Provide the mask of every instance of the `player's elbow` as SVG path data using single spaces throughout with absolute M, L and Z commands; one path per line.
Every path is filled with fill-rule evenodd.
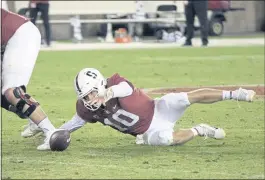
M 133 91 L 132 87 L 126 82 L 123 82 L 121 83 L 124 94 L 124 97 L 132 95 Z
M 133 91 L 132 86 L 131 88 L 128 84 L 129 88 L 127 90 L 127 96 L 132 95 Z

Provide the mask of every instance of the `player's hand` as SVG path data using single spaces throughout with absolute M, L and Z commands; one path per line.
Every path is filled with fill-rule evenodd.
M 102 105 L 106 106 L 106 102 L 110 100 L 112 97 L 113 99 L 114 94 L 111 88 L 109 88 L 105 90 L 104 95 L 100 96 L 97 96 L 90 101 L 89 102 L 90 106 L 91 105 L 97 104 L 100 105 L 104 104 Z
M 96 96 L 98 97 L 93 98 L 92 100 L 88 102 L 90 105 L 94 105 L 95 104 L 99 105 L 99 106 L 103 104 L 105 107 L 106 103 L 104 97 Z
M 111 87 L 107 89 L 106 89 L 104 93 L 104 95 L 105 103 L 114 97 L 114 94 L 112 88 Z

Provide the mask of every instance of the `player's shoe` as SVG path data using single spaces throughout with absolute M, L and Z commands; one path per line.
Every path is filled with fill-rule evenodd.
M 198 125 L 194 127 L 192 127 L 196 130 L 197 130 L 199 136 L 204 136 L 206 138 L 208 137 L 216 139 L 223 139 L 225 136 L 225 132 L 222 128 L 218 128 L 210 126 L 206 124 L 200 124 Z
M 38 146 L 37 149 L 37 150 L 44 151 L 50 150 L 50 142 L 49 144 L 50 138 L 52 133 L 51 133 L 44 139 L 44 143 Z
M 241 88 L 238 89 L 232 92 L 232 97 L 234 100 L 243 101 L 252 102 L 254 98 L 254 97 L 256 94 L 256 92 L 252 90 L 248 90 Z
M 35 135 L 41 132 L 43 132 L 37 125 L 33 123 L 29 123 L 27 126 L 26 125 L 24 129 L 21 133 L 21 136 L 25 138 L 34 136 Z

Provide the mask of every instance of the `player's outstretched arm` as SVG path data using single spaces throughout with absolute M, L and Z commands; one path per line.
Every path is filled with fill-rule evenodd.
M 65 129 L 70 131 L 71 132 L 75 131 L 80 128 L 84 126 L 86 123 L 86 121 L 81 118 L 81 117 L 77 115 L 77 112 L 72 118 L 72 119 L 61 126 L 60 129 Z

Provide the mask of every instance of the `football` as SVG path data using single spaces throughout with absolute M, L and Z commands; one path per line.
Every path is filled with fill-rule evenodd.
M 52 134 L 50 138 L 49 145 L 50 143 L 50 147 L 52 151 L 63 151 L 67 149 L 69 145 L 71 140 L 70 133 L 68 130 L 63 129 L 59 129 L 52 133 Z

